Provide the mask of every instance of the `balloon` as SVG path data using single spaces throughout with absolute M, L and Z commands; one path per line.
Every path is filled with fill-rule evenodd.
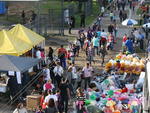
M 122 93 L 118 91 L 117 91 L 113 93 L 117 94 L 115 95 L 120 95 Z
M 105 106 L 107 102 L 107 100 L 102 100 L 102 102 Z
M 104 80 L 104 84 L 108 85 L 109 84 L 109 80 L 105 79 L 107 80 Z
M 100 97 L 100 94 L 99 93 L 95 93 L 96 98 L 97 97 Z
M 115 102 L 111 100 L 112 101 L 108 101 L 106 104 L 106 106 L 114 106 L 116 103 Z
M 104 94 L 102 94 L 101 97 L 104 98 L 107 96 Z
M 114 95 L 114 91 L 112 90 L 110 90 L 107 92 L 108 96 L 113 96 Z
M 112 100 L 112 98 L 108 98 L 107 100 Z
M 95 100 L 96 98 L 96 97 L 93 93 L 90 97 L 91 100 Z
M 91 102 L 91 100 L 87 100 L 86 98 L 85 103 L 87 105 L 89 105 Z

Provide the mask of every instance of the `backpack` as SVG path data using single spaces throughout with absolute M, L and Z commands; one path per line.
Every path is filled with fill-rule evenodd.
M 59 53 L 58 58 L 61 59 L 65 58 L 65 53 Z

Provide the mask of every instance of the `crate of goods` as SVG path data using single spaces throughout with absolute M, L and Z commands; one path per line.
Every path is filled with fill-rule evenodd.
M 27 102 L 26 100 L 27 105 L 27 109 L 30 110 L 35 110 L 40 104 L 40 100 L 41 96 L 39 95 L 31 95 L 27 96 Z

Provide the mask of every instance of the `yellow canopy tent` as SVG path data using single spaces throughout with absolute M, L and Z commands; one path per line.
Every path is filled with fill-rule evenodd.
M 45 38 L 36 33 L 29 29 L 20 24 L 18 24 L 10 30 L 9 29 L 9 33 L 10 33 L 15 36 L 15 37 L 20 39 L 27 43 L 32 44 L 30 45 L 35 46 L 39 44 L 45 40 Z
M 14 36 L 5 30 L 1 30 L 3 31 L 0 31 L 0 55 L 10 55 L 19 56 L 32 49 L 32 46 L 29 44 L 24 42 L 24 41 L 14 37 Z

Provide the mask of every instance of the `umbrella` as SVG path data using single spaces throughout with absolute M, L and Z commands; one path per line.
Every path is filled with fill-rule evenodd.
M 135 20 L 131 19 L 127 19 L 123 21 L 122 24 L 122 25 L 127 26 L 135 25 L 139 23 Z
M 143 25 L 144 29 L 146 26 L 146 24 L 149 29 L 150 27 L 150 23 L 147 23 Z

